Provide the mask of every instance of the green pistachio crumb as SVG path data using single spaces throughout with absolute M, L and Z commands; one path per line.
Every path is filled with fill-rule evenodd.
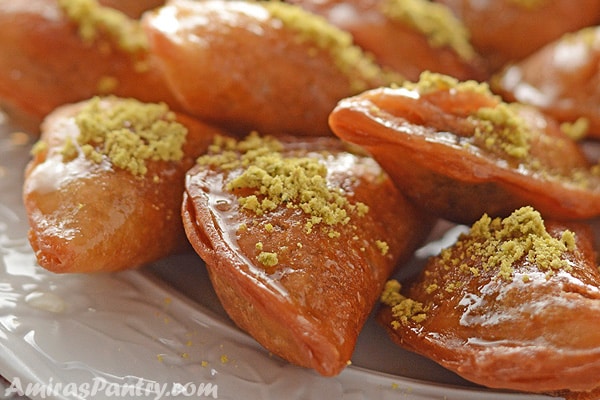
M 59 0 L 58 3 L 69 19 L 78 25 L 79 33 L 80 37 L 87 43 L 91 43 L 96 40 L 100 32 L 104 32 L 114 39 L 117 46 L 120 49 L 132 53 L 148 49 L 148 43 L 145 35 L 138 21 L 133 20 L 123 13 L 113 8 L 101 6 L 97 0 Z
M 267 267 L 272 267 L 277 265 L 278 263 L 278 257 L 277 253 L 271 252 L 260 252 L 257 258 L 260 263 Z
M 475 55 L 475 51 L 469 41 L 469 35 L 467 27 L 458 19 L 446 5 L 425 0 L 385 0 L 382 4 L 382 10 L 385 15 L 394 20 L 405 23 L 427 36 L 429 42 L 432 46 L 437 47 L 447 46 L 453 49 L 462 59 L 467 60 L 473 59 Z
M 177 121 L 174 113 L 170 112 L 165 104 L 144 103 L 131 99 L 123 99 L 107 98 L 107 102 L 97 97 L 90 100 L 75 117 L 75 121 L 79 129 L 79 134 L 76 139 L 76 143 L 72 141 L 67 141 L 63 150 L 63 154 L 65 161 L 73 157 L 76 145 L 80 147 L 83 154 L 92 161 L 99 163 L 105 156 L 117 167 L 128 171 L 135 175 L 144 175 L 147 171 L 146 161 L 179 161 L 183 156 L 183 145 L 186 139 L 187 129 Z

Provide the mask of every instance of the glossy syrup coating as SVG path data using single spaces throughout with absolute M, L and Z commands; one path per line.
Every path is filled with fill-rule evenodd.
M 132 19 L 115 9 L 100 6 L 95 0 L 42 0 L 20 1 L 1 0 L 0 5 L 0 96 L 0 104 L 8 110 L 18 115 L 23 114 L 39 121 L 54 109 L 64 104 L 86 100 L 95 95 L 113 94 L 151 102 L 165 102 L 176 109 L 177 103 L 154 64 L 148 57 L 147 42 L 137 20 Z
M 566 34 L 520 61 L 508 65 L 496 74 L 491 80 L 490 87 L 508 101 L 516 101 L 534 106 L 561 122 L 584 125 L 583 133 L 590 138 L 600 138 L 600 28 L 594 26 Z
M 269 351 L 295 364 L 314 369 L 324 376 L 338 375 L 350 362 L 357 338 L 388 277 L 402 261 L 407 260 L 429 231 L 433 219 L 418 211 L 404 199 L 381 169 L 370 157 L 351 152 L 335 138 L 306 139 L 286 138 L 280 141 L 252 135 L 239 142 L 222 142 L 188 172 L 182 211 L 185 230 L 192 245 L 206 264 L 211 280 L 224 308 L 236 324 L 251 335 Z
M 224 125 L 244 135 L 255 129 L 263 134 L 326 135 L 332 135 L 326 122 L 329 112 L 341 98 L 400 79 L 385 72 L 359 48 L 354 45 L 349 34 L 336 28 L 322 18 L 304 11 L 298 7 L 281 2 L 201 1 L 174 0 L 158 10 L 144 16 L 143 25 L 148 36 L 152 53 L 164 72 L 172 89 L 188 112 L 203 119 Z
M 459 82 L 452 78 L 438 74 L 424 73 L 418 83 L 407 83 L 404 87 L 375 89 L 340 102 L 330 117 L 331 128 L 340 138 L 365 147 L 390 175 L 394 181 L 412 201 L 440 217 L 457 222 L 472 223 L 484 213 L 494 216 L 504 215 L 521 206 L 532 205 L 549 217 L 561 219 L 579 219 L 597 217 L 600 212 L 600 178 L 597 168 L 587 159 L 580 146 L 560 129 L 559 125 L 534 108 L 515 103 L 507 104 L 491 93 L 487 85 L 474 82 Z
M 399 73 L 408 80 L 417 80 L 421 72 L 426 70 L 450 75 L 462 80 L 470 79 L 483 80 L 488 76 L 483 60 L 472 47 L 468 31 L 462 22 L 452 14 L 451 10 L 444 5 L 424 0 L 294 0 L 290 2 L 296 4 L 309 11 L 324 17 L 332 24 L 352 34 L 355 42 L 369 53 L 373 54 L 378 63 Z
M 597 377 L 600 370 L 600 335 L 596 327 L 600 312 L 600 276 L 593 247 L 593 236 L 588 225 L 544 220 L 531 206 L 515 210 L 509 217 L 492 219 L 485 215 L 452 245 L 430 260 L 415 282 L 402 289 L 397 282 L 389 281 L 381 299 L 385 304 L 377 316 L 394 342 L 405 348 L 426 356 L 471 381 L 488 387 L 533 392 L 558 393 L 574 399 L 595 398 L 590 392 L 598 387 Z
M 600 22 L 600 0 L 579 0 L 575 6 L 572 0 L 435 0 L 451 8 L 454 13 L 465 25 L 470 33 L 471 42 L 478 53 L 482 55 L 491 71 L 496 71 L 508 63 L 523 59 L 547 44 L 556 40 L 566 33 L 576 31 L 585 27 L 595 25 Z
M 94 99 L 58 108 L 43 121 L 41 138 L 34 148 L 34 156 L 27 167 L 23 191 L 24 202 L 30 225 L 29 239 L 39 264 L 48 270 L 59 273 L 83 273 L 112 271 L 138 267 L 188 247 L 179 214 L 186 171 L 192 166 L 196 157 L 206 150 L 214 135 L 222 132 L 185 116 L 175 116 L 165 105 L 142 103 L 133 100 L 110 97 Z

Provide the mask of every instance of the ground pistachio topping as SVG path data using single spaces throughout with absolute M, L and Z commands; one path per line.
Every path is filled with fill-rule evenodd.
M 316 225 L 332 227 L 339 224 L 344 225 L 350 221 L 351 215 L 359 217 L 364 216 L 368 211 L 368 206 L 361 202 L 351 203 L 341 188 L 331 187 L 327 181 L 327 166 L 316 157 L 301 157 L 287 156 L 282 153 L 283 146 L 277 139 L 269 136 L 263 137 L 254 132 L 241 141 L 233 139 L 217 138 L 207 154 L 197 159 L 200 165 L 213 165 L 226 170 L 241 169 L 241 173 L 234 176 L 226 184 L 226 190 L 231 191 L 250 189 L 252 193 L 238 198 L 239 203 L 242 208 L 261 215 L 275 209 L 281 205 L 300 210 L 308 216 L 304 231 L 310 233 Z M 328 230 L 330 238 L 337 237 L 335 231 Z
M 474 134 L 474 138 L 480 141 L 487 150 L 497 150 L 512 157 L 519 159 L 526 159 L 529 155 L 531 135 L 528 132 L 528 128 L 524 120 L 513 109 L 514 105 L 505 103 L 501 103 L 494 107 L 485 107 L 481 108 L 469 118 L 476 126 Z
M 277 253 L 271 252 L 265 252 L 263 251 L 258 254 L 257 260 L 262 264 L 267 267 L 272 267 L 277 265 L 279 261 L 278 262 L 278 257 Z
M 425 94 L 438 91 L 447 90 L 466 92 L 473 92 L 492 97 L 494 97 L 500 101 L 500 97 L 492 93 L 489 86 L 486 82 L 480 82 L 473 80 L 460 81 L 457 79 L 448 75 L 428 71 L 424 71 L 420 74 L 418 82 L 405 81 L 401 86 L 407 89 L 416 91 L 421 94 Z
M 134 53 L 148 48 L 148 42 L 138 21 L 133 20 L 123 13 L 113 8 L 101 6 L 97 0 L 58 0 L 58 4 L 68 17 L 72 21 L 77 24 L 80 37 L 87 43 L 91 43 L 96 40 L 100 32 L 103 32 L 114 40 L 118 48 L 124 51 Z
M 376 245 L 380 251 L 382 255 L 386 255 L 387 254 L 389 250 L 389 246 L 387 242 L 379 240 L 376 240 Z
M 34 143 L 30 152 L 31 155 L 34 156 L 45 153 L 48 149 L 48 143 L 42 140 L 39 140 Z
M 338 28 L 330 23 L 323 17 L 307 12 L 298 6 L 276 1 L 271 2 L 261 2 L 260 4 L 265 7 L 272 17 L 281 21 L 284 26 L 296 32 L 300 43 L 313 43 L 317 49 L 327 51 L 332 57 L 337 67 L 350 81 L 351 90 L 355 92 L 361 92 L 372 86 L 368 83 L 382 79 L 392 82 L 400 82 L 404 80 L 400 77 L 382 70 L 374 61 L 373 57 L 354 44 L 351 34 Z
M 490 97 L 497 103 L 494 107 L 481 107 L 470 114 L 467 118 L 475 127 L 473 137 L 482 148 L 492 152 L 500 153 L 521 160 L 528 159 L 530 147 L 531 136 L 530 129 L 524 119 L 517 112 L 519 104 L 502 102 L 501 98 L 491 92 L 488 84 L 470 80 L 464 81 L 442 74 L 425 71 L 420 75 L 420 79 L 416 82 L 410 82 L 404 83 L 403 87 L 417 92 L 422 95 L 441 91 L 470 92 Z
M 572 122 L 564 122 L 560 124 L 560 129 L 570 138 L 575 141 L 579 141 L 584 139 L 589 133 L 590 123 L 589 118 L 581 117 L 576 120 Z
M 467 27 L 457 18 L 446 5 L 432 2 L 425 0 L 385 0 L 382 4 L 382 12 L 392 19 L 406 24 L 427 36 L 429 43 L 435 47 L 440 47 L 447 46 L 451 48 L 464 60 L 472 60 L 475 56 L 475 52 L 469 41 L 469 35 Z
M 422 303 L 406 297 L 401 294 L 401 283 L 394 279 L 391 279 L 385 283 L 384 289 L 380 297 L 380 301 L 387 306 L 391 307 L 393 320 L 392 319 L 391 325 L 394 329 L 398 329 L 401 325 L 405 325 L 410 322 L 417 323 L 423 322 L 427 317 L 427 307 Z
M 147 171 L 146 161 L 179 161 L 183 156 L 183 145 L 186 139 L 187 131 L 186 127 L 176 121 L 176 116 L 164 103 L 143 103 L 133 99 L 119 99 L 108 97 L 106 101 L 96 96 L 88 102 L 74 118 L 79 130 L 79 134 L 76 138 L 66 141 L 62 153 L 65 160 L 73 159 L 76 155 L 78 145 L 86 157 L 95 162 L 101 162 L 106 156 L 114 166 L 130 172 L 135 175 L 144 175 Z
M 528 205 L 516 210 L 509 216 L 503 219 L 499 218 L 492 219 L 487 214 L 473 224 L 469 232 L 461 236 L 455 245 L 442 251 L 440 255 L 442 262 L 447 265 L 460 265 L 464 270 L 477 275 L 481 272 L 468 266 L 470 260 L 480 260 L 481 268 L 485 271 L 497 271 L 498 277 L 509 281 L 513 279 L 514 264 L 525 260 L 539 270 L 550 275 L 561 269 L 568 270 L 572 268 L 569 262 L 565 257 L 566 252 L 573 251 L 575 247 L 575 234 L 569 230 L 565 230 L 560 238 L 554 238 L 547 231 L 540 213 Z

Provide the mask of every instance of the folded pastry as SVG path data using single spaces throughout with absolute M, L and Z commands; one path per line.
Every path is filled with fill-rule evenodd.
M 163 7 L 144 16 L 142 22 L 150 42 L 150 50 L 162 68 L 173 91 L 188 112 L 205 120 L 224 125 L 244 135 L 251 130 L 257 130 L 263 134 L 331 135 L 327 122 L 327 116 L 338 100 L 366 89 L 391 82 L 390 78 L 359 48 L 353 45 L 351 35 L 334 27 L 322 18 L 304 11 L 298 7 L 281 2 L 211 0 L 207 1 L 171 0 Z
M 101 6 L 94 0 L 34 0 L 22 1 L 0 0 L 0 87 L 0 104 L 14 113 L 34 117 L 38 122 L 47 114 L 60 105 L 86 100 L 95 95 L 113 94 L 124 97 L 133 97 L 143 101 L 167 103 L 172 108 L 178 105 L 148 53 L 148 44 L 138 20 L 134 20 L 115 9 Z
M 234 322 L 271 352 L 297 365 L 313 368 L 327 377 L 339 373 L 350 361 L 357 337 L 385 282 L 397 265 L 408 258 L 430 229 L 431 218 L 420 213 L 404 199 L 382 170 L 370 157 L 352 152 L 336 138 L 301 139 L 262 137 L 252 134 L 240 142 L 228 140 L 217 142 L 187 175 L 182 214 L 186 232 L 191 243 L 206 264 L 213 286 L 225 309 Z
M 181 115 L 176 115 L 163 104 L 140 102 L 136 100 L 108 97 L 94 99 L 60 107 L 49 115 L 43 122 L 41 139 L 34 147 L 32 160 L 27 167 L 24 185 L 24 202 L 30 225 L 29 238 L 40 266 L 54 272 L 91 272 L 110 271 L 136 267 L 188 247 L 180 217 L 180 210 L 185 173 L 194 163 L 195 158 L 206 150 L 215 135 L 223 132 Z
M 591 231 L 588 225 L 543 220 L 539 212 L 530 207 L 522 207 L 503 219 L 484 216 L 474 224 L 469 232 L 461 236 L 455 244 L 430 259 L 419 277 L 404 290 L 397 281 L 389 280 L 382 296 L 383 306 L 377 316 L 395 343 L 406 349 L 422 354 L 471 381 L 488 387 L 558 394 L 575 399 L 591 398 L 592 391 L 599 389 L 600 359 L 600 333 L 596 327 L 600 318 L 600 274 L 596 262 Z
M 486 1 L 464 0 L 436 0 L 450 8 L 469 30 L 472 43 L 479 53 L 483 55 L 492 70 L 496 70 L 509 62 L 516 61 L 528 56 L 543 46 L 557 39 L 565 33 L 575 31 L 584 27 L 598 24 L 600 20 L 600 0 L 579 0 L 576 8 L 571 0 L 502 0 Z
M 417 83 L 407 83 L 397 88 L 378 88 L 341 101 L 331 114 L 330 123 L 334 133 L 343 139 L 365 147 L 409 198 L 439 216 L 456 222 L 471 223 L 485 213 L 492 216 L 506 215 L 516 208 L 530 204 L 549 218 L 590 218 L 600 214 L 600 177 L 597 166 L 592 165 L 577 142 L 555 122 L 531 106 L 502 102 L 499 96 L 493 95 L 486 84 L 469 81 L 462 82 L 447 76 L 425 72 Z
M 582 132 L 593 138 L 600 138 L 600 72 L 598 66 L 600 62 L 600 25 L 566 34 L 559 39 L 545 46 L 522 60 L 508 65 L 491 80 L 491 88 L 507 101 L 517 101 L 535 106 L 554 118 L 562 122 L 583 124 L 588 129 Z
M 445 5 L 427 0 L 290 0 L 291 3 L 296 4 L 309 11 L 323 16 L 332 24 L 350 33 L 357 44 L 374 56 L 378 63 L 399 73 L 409 80 L 416 80 L 423 71 L 443 73 L 463 80 L 467 79 L 482 80 L 488 76 L 482 60 L 470 44 L 469 33 L 466 28 Z

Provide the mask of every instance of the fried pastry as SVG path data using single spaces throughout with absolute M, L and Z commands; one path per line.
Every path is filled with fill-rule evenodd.
M 516 101 L 535 106 L 561 122 L 580 125 L 584 128 L 582 133 L 593 138 L 600 138 L 600 50 L 600 27 L 589 27 L 577 32 L 567 34 L 519 62 L 509 65 L 492 78 L 490 85 L 493 91 L 499 94 L 507 101 Z
M 408 258 L 431 228 L 431 217 L 420 213 L 404 199 L 378 165 L 368 156 L 353 153 L 336 138 L 272 138 L 252 134 L 240 141 L 219 141 L 187 175 L 182 211 L 185 229 L 191 243 L 205 263 L 215 290 L 231 319 L 271 352 L 295 364 L 313 369 L 326 376 L 336 375 L 349 364 L 358 334 L 377 300 L 385 282 L 397 265 Z
M 393 80 L 359 48 L 353 45 L 351 36 L 318 17 L 292 5 L 280 2 L 261 2 L 210 0 L 206 1 L 172 0 L 155 12 L 147 13 L 142 20 L 150 42 L 151 51 L 162 67 L 170 85 L 187 112 L 245 135 L 252 130 L 257 130 L 263 134 L 331 135 L 326 118 L 339 99 Z
M 486 84 L 469 81 L 462 82 L 440 74 L 423 73 L 419 82 L 406 84 L 398 88 L 379 88 L 341 101 L 331 114 L 330 121 L 333 131 L 342 139 L 365 147 L 390 175 L 406 196 L 442 218 L 461 223 L 472 223 L 485 213 L 492 216 L 506 215 L 516 208 L 530 204 L 549 217 L 559 219 L 596 217 L 600 212 L 600 178 L 597 167 L 588 160 L 581 147 L 558 124 L 532 107 L 514 103 L 503 103 L 499 96 L 493 95 Z
M 140 102 L 136 100 L 109 97 L 94 99 L 58 108 L 43 121 L 41 139 L 34 147 L 34 157 L 27 167 L 23 195 L 30 226 L 29 239 L 40 266 L 54 272 L 101 272 L 133 268 L 189 247 L 180 218 L 180 211 L 185 173 L 194 163 L 195 158 L 206 150 L 214 135 L 224 133 L 197 121 L 171 112 L 164 104 Z
M 321 15 L 334 25 L 350 33 L 357 44 L 374 56 L 378 63 L 399 73 L 408 80 L 416 80 L 423 71 L 427 70 L 453 76 L 462 80 L 470 79 L 485 80 L 488 75 L 483 62 L 471 45 L 467 29 L 446 6 L 425 0 L 293 0 L 288 1 L 316 14 Z
M 542 215 L 531 207 L 522 207 L 505 218 L 491 218 L 485 215 L 452 245 L 430 259 L 418 278 L 404 290 L 398 281 L 389 280 L 382 295 L 383 306 L 377 315 L 393 341 L 402 347 L 428 357 L 470 381 L 489 387 L 541 393 L 559 394 L 568 398 L 583 399 L 599 386 L 600 362 L 600 334 L 596 328 L 600 317 L 600 275 L 593 247 L 593 236 L 589 226 L 582 223 L 565 223 L 542 219 Z
M 579 0 L 576 7 L 572 0 L 496 0 L 490 1 L 468 0 L 435 0 L 450 8 L 469 30 L 471 42 L 475 48 L 485 59 L 491 71 L 496 71 L 508 63 L 523 59 L 547 44 L 560 38 L 563 34 L 598 24 L 600 20 L 600 0 Z
M 165 102 L 172 108 L 177 109 L 177 102 L 167 87 L 163 77 L 148 56 L 148 45 L 138 21 L 129 18 L 115 9 L 100 6 L 95 0 L 34 0 L 22 1 L 0 0 L 0 94 L 0 104 L 9 111 L 18 115 L 23 114 L 39 121 L 54 109 L 64 104 L 86 100 L 96 95 L 112 94 L 124 97 L 132 97 L 149 102 Z

